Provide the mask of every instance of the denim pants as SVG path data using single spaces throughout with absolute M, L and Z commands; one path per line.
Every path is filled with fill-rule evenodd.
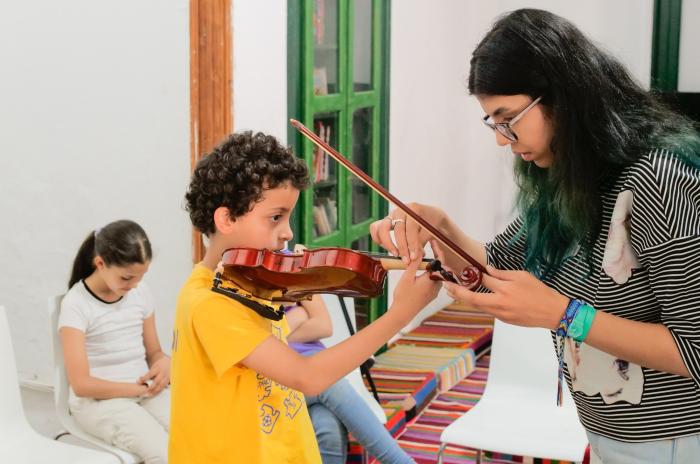
M 611 439 L 591 432 L 587 432 L 588 437 L 591 448 L 591 464 L 689 464 L 700 463 L 700 435 L 695 435 L 673 439 L 635 443 L 629 443 Z
M 414 460 L 405 453 L 376 417 L 369 407 L 346 379 L 342 379 L 317 396 L 307 396 L 306 400 L 310 415 L 315 431 L 322 459 L 324 464 L 345 464 L 347 451 L 347 438 L 343 425 L 370 454 L 374 456 L 383 464 L 408 463 L 415 464 Z

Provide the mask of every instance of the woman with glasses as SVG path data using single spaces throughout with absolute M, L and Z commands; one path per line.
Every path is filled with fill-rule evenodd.
M 519 217 L 489 243 L 483 244 L 467 236 L 439 207 L 413 204 L 412 208 L 488 267 L 482 287 L 474 291 L 449 283 L 444 284 L 451 296 L 511 324 L 552 329 L 566 385 L 570 389 L 596 458 L 605 463 L 700 463 L 700 139 L 692 121 L 673 113 L 635 82 L 621 63 L 595 46 L 569 21 L 542 10 L 522 9 L 501 17 L 473 51 L 468 86 L 486 114 L 482 122 L 494 131 L 497 145 L 509 145 L 514 155 Z M 420 254 L 431 236 L 401 210 L 392 210 L 386 220 L 377 221 L 369 227 L 374 241 L 398 255 Z M 453 269 L 462 269 L 465 263 L 447 251 L 441 258 Z

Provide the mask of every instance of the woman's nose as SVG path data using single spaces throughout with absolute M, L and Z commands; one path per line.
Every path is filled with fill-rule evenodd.
M 504 146 L 509 145 L 514 143 L 513 141 L 507 138 L 497 130 L 495 132 L 494 130 L 496 137 L 496 141 L 497 145 L 502 146 Z

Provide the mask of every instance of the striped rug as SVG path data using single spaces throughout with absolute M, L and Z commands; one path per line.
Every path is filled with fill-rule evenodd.
M 438 380 L 438 390 L 442 392 L 451 388 L 473 371 L 475 364 L 475 355 L 473 350 L 458 348 L 439 348 L 411 345 L 399 345 L 394 346 L 375 358 L 375 363 L 371 371 L 373 376 L 375 369 L 380 370 L 418 374 L 435 373 Z

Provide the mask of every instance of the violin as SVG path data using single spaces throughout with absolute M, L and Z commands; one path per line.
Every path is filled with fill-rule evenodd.
M 240 301 L 265 317 L 276 320 L 282 319 L 283 311 L 252 300 L 250 296 L 269 301 L 300 301 L 318 293 L 324 293 L 355 297 L 375 297 L 382 293 L 387 268 L 398 268 L 389 264 L 388 259 L 379 259 L 367 254 L 343 248 L 321 248 L 293 254 L 245 248 L 228 249 L 222 256 L 223 271 L 216 276 L 212 290 Z M 443 268 L 439 260 L 425 260 L 424 269 L 428 270 L 434 280 L 447 280 L 471 289 L 481 285 L 482 274 L 487 271 L 478 261 L 463 250 L 436 228 L 409 208 L 360 169 L 298 121 L 291 119 L 291 124 L 313 143 L 350 171 L 381 196 L 398 207 L 419 224 L 443 245 L 469 263 L 457 276 Z M 239 289 L 227 287 L 229 282 Z M 400 262 L 397 258 L 391 257 L 393 261 Z
M 310 298 L 315 294 L 324 293 L 350 297 L 375 297 L 381 295 L 388 270 L 406 268 L 400 258 L 386 255 L 372 254 L 343 248 L 327 247 L 326 248 L 306 249 L 294 253 L 246 248 L 237 248 L 226 250 L 222 257 L 223 274 L 222 278 L 237 287 L 259 298 L 270 301 L 298 302 Z M 419 268 L 440 274 L 440 278 L 435 275 L 434 280 L 453 280 L 451 274 L 443 269 L 439 260 L 431 259 L 424 259 Z

